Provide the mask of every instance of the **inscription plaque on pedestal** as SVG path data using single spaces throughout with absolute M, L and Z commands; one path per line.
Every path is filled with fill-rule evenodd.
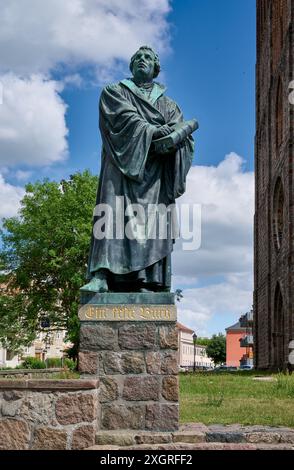
M 135 305 L 85 305 L 80 307 L 79 312 L 79 319 L 82 321 L 156 321 L 176 321 L 176 307 L 172 305 L 148 305 L 150 306 L 142 305 Z

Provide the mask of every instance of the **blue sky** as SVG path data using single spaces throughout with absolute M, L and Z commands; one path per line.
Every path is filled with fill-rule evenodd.
M 162 73 L 157 79 L 167 85 L 167 94 L 179 103 L 187 120 L 196 117 L 201 125 L 196 137 L 196 152 L 184 199 L 202 204 L 203 210 L 202 233 L 203 241 L 199 252 L 192 256 L 176 251 L 174 258 L 174 286 L 184 288 L 184 300 L 179 306 L 180 320 L 204 336 L 223 330 L 237 320 L 241 312 L 252 307 L 252 237 L 255 106 L 255 0 L 144 0 L 120 2 L 116 0 L 63 0 L 62 5 L 55 0 L 46 2 L 47 13 L 38 8 L 33 0 L 28 0 L 31 23 L 23 16 L 22 7 L 16 0 L 12 0 L 6 10 L 14 17 L 14 29 L 19 24 L 19 43 L 9 51 L 4 37 L 0 42 L 0 81 L 3 85 L 3 104 L 0 109 L 0 195 L 4 194 L 1 216 L 14 215 L 26 182 L 45 177 L 61 179 L 78 170 L 90 168 L 93 173 L 99 172 L 101 143 L 98 131 L 98 100 L 103 84 L 128 76 L 128 59 L 138 46 L 147 42 L 155 47 L 160 53 Z M 83 27 L 91 28 L 90 18 L 95 18 L 97 23 L 93 28 L 92 35 L 84 33 Z M 0 26 L 9 36 L 9 26 L 3 16 Z M 59 31 L 58 36 L 51 38 L 52 30 Z M 128 27 L 127 18 L 132 22 L 132 28 Z M 84 12 L 78 8 L 82 3 Z
M 197 139 L 197 146 L 194 163 L 202 165 L 216 164 L 223 159 L 224 155 L 233 150 L 246 158 L 246 169 L 253 169 L 255 114 L 255 87 L 254 83 L 255 63 L 255 0 L 175 0 L 172 4 L 172 10 L 168 17 L 171 28 L 171 52 L 161 56 L 162 70 L 164 74 L 164 82 L 168 89 L 167 94 L 178 102 L 187 118 L 197 117 L 200 124 Z M 100 139 L 97 133 L 98 110 L 97 103 L 101 88 L 96 87 L 80 90 L 67 90 L 61 94 L 69 107 L 67 114 L 67 122 L 69 129 L 70 163 L 77 168 L 89 167 L 93 172 L 97 172 L 100 147 Z M 163 78 L 159 75 L 158 82 Z

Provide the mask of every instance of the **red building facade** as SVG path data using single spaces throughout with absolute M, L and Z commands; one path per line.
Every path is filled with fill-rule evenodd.
M 239 322 L 226 329 L 226 362 L 227 366 L 231 366 L 238 367 L 242 365 L 253 365 L 253 341 L 252 330 L 249 322 L 248 324 L 247 316 L 252 316 L 252 312 L 251 312 L 241 317 Z

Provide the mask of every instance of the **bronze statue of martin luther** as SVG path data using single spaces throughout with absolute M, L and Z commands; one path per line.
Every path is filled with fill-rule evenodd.
M 191 134 L 197 127 L 196 121 L 184 121 L 181 110 L 173 100 L 165 95 L 166 87 L 154 81 L 160 71 L 160 62 L 157 54 L 149 46 L 142 46 L 131 59 L 130 66 L 132 77 L 107 86 L 102 91 L 99 107 L 99 124 L 102 140 L 102 159 L 92 237 L 88 269 L 89 283 L 82 287 L 82 290 L 97 292 L 145 292 L 170 291 L 171 281 L 171 253 L 173 249 L 174 237 L 171 228 L 172 217 L 169 211 L 166 221 L 166 236 L 142 236 L 142 231 L 146 234 L 146 229 L 140 230 L 140 213 L 150 214 L 149 207 L 169 207 L 175 205 L 175 199 L 184 194 L 186 178 L 193 159 L 194 145 Z M 106 219 L 102 222 L 106 206 L 111 208 L 112 228 L 118 236 L 101 236 L 101 229 L 106 235 L 109 224 Z

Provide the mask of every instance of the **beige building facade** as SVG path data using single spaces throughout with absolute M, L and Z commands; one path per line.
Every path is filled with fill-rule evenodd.
M 45 332 L 40 333 L 37 339 L 28 347 L 23 349 L 21 353 L 16 355 L 7 349 L 0 347 L 0 367 L 15 367 L 21 364 L 22 361 L 27 357 L 34 357 L 43 360 L 51 358 L 62 358 L 64 355 L 64 351 L 72 345 L 69 343 L 65 343 L 65 338 L 66 332 L 63 330 L 55 330 L 57 331 Z
M 183 325 L 177 322 L 178 336 L 178 344 L 179 364 L 180 368 L 193 369 L 194 365 L 194 348 L 193 335 L 194 331 Z M 198 345 L 196 342 L 195 347 L 195 367 L 200 369 L 203 368 L 213 368 L 214 364 L 212 360 L 207 356 L 206 351 L 206 347 L 202 345 Z

